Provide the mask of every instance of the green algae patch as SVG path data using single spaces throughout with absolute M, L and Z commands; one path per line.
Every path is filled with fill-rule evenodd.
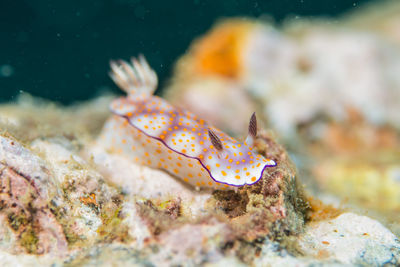
M 19 243 L 20 241 L 21 246 L 25 248 L 28 254 L 29 253 L 36 254 L 37 252 L 37 244 L 39 240 L 38 239 L 36 235 L 34 230 L 30 227 L 28 227 L 25 231 L 21 233 Z
M 129 229 L 127 225 L 123 224 L 123 219 L 121 215 L 121 211 L 122 207 L 119 205 L 117 206 L 111 205 L 104 207 L 100 216 L 102 219 L 102 224 L 97 230 L 99 237 L 99 242 L 104 243 L 112 243 L 113 241 L 117 241 L 123 243 L 128 243 L 134 240 L 129 234 Z M 119 198 L 116 202 L 121 203 L 121 199 Z

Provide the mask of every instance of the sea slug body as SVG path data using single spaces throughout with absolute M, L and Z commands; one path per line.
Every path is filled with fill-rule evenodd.
M 110 108 L 114 115 L 108 120 L 103 131 L 102 140 L 108 148 L 128 156 L 135 162 L 157 168 L 163 169 L 195 187 L 205 188 L 222 189 L 254 184 L 261 178 L 265 168 L 276 166 L 275 162 L 253 152 L 252 144 L 256 136 L 257 126 L 255 114 L 251 117 L 249 128 L 249 134 L 245 142 L 241 143 L 187 111 L 173 106 L 161 98 L 153 95 L 157 85 L 157 75 L 149 66 L 143 56 L 138 59 L 133 58 L 131 64 L 124 61 L 111 62 L 111 71 L 110 75 L 117 85 L 129 95 L 115 100 L 111 103 Z

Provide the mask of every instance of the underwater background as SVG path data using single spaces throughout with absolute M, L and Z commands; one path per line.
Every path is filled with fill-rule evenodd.
M 325 0 L 204 1 L 86 0 L 55 1 L 45 0 L 0 0 L 0 266 L 316 266 L 400 266 L 400 0 L 343 1 Z M 156 92 L 161 98 L 152 96 L 159 76 L 159 84 Z
M 174 63 L 188 48 L 193 39 L 204 34 L 216 22 L 225 17 L 245 16 L 251 18 L 260 18 L 280 25 L 287 19 L 318 16 L 331 17 L 333 24 L 335 16 L 357 9 L 364 4 L 372 1 L 362 0 L 353 1 L 345 0 L 328 1 L 310 0 L 278 0 L 258 1 L 228 0 L 220 1 L 204 0 L 182 1 L 109 0 L 63 1 L 38 0 L 0 0 L 0 102 L 11 101 L 22 92 L 67 104 L 73 102 L 91 98 L 105 91 L 119 92 L 107 75 L 109 68 L 108 63 L 110 59 L 127 58 L 143 53 L 159 76 L 161 88 L 165 87 L 166 83 L 171 76 Z

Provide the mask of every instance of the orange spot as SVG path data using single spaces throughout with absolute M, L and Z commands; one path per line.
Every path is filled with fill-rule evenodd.
M 253 176 L 251 179 L 251 181 L 254 181 L 252 182 L 256 181 L 256 177 Z
M 212 159 L 212 156 L 211 155 L 207 158 Z
M 225 171 L 221 171 L 222 175 L 225 176 L 227 175 Z
M 246 176 L 249 176 L 251 174 L 248 172 L 246 172 Z
M 92 193 L 87 197 L 80 197 L 80 201 L 84 204 L 87 205 L 92 204 L 96 206 L 98 205 L 96 201 L 96 195 L 93 193 Z
M 236 175 L 235 178 L 239 180 L 241 177 L 238 175 Z
M 186 153 L 186 149 L 182 149 L 181 151 L 182 153 Z
M 176 169 L 175 169 L 172 171 L 176 174 L 180 172 Z
M 215 165 L 216 167 L 220 167 L 220 164 L 216 163 Z
M 126 142 L 126 139 L 122 139 L 122 143 L 125 144 L 126 144 L 127 140 Z
M 237 173 L 239 173 L 241 171 L 237 169 L 237 170 L 234 171 Z

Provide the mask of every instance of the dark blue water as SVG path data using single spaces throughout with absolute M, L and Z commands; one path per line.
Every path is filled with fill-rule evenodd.
M 286 17 L 295 15 L 304 16 L 334 16 L 356 8 L 368 1 L 364 0 L 351 1 L 347 0 L 266 0 L 262 1 L 240 0 L 183 0 L 179 1 L 165 0 L 154 1 L 149 0 L 0 0 L 0 101 L 10 101 L 21 91 L 65 103 L 91 98 L 100 91 L 114 87 L 107 75 L 109 59 L 126 58 L 143 52 L 159 75 L 162 86 L 171 75 L 173 64 L 178 57 L 184 53 L 193 39 L 207 31 L 216 20 L 223 17 L 239 16 L 258 17 L 263 14 L 270 15 L 278 24 Z

